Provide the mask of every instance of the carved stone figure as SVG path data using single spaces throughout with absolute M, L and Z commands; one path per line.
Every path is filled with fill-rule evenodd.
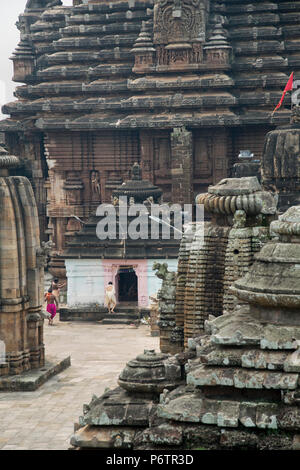
M 142 178 L 141 174 L 141 170 L 140 165 L 136 162 L 135 162 L 132 168 L 131 172 L 132 180 L 141 180 Z
M 97 171 L 92 171 L 91 174 L 91 184 L 92 194 L 92 198 L 95 197 L 100 201 L 101 197 L 101 192 L 100 179 L 99 172 Z
M 244 228 L 246 224 L 246 215 L 245 211 L 241 210 L 237 210 L 234 214 L 234 223 L 233 227 L 236 228 Z
M 48 260 L 51 254 L 51 252 L 54 246 L 54 243 L 51 241 L 46 241 L 48 242 L 43 242 L 41 243 L 41 247 L 37 249 L 37 258 L 38 266 L 41 267 L 46 267 L 47 265 Z
M 172 280 L 174 277 L 174 273 L 168 271 L 168 264 L 166 263 L 154 263 L 152 268 L 155 272 L 156 269 L 156 273 L 155 273 L 157 277 L 166 281 Z

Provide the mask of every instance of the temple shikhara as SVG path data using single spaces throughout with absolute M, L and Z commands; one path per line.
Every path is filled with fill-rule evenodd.
M 14 65 L 14 81 L 25 84 L 16 88 L 16 100 L 4 106 L 3 112 L 11 116 L 1 123 L 9 150 L 25 159 L 28 174 L 34 187 L 43 237 L 54 242 L 51 265 L 54 276 L 65 276 L 64 261 L 56 256 L 63 254 L 70 239 L 80 225 L 74 216 L 86 221 L 100 202 L 110 202 L 113 190 L 128 178 L 131 166 L 137 161 L 141 166 L 143 178 L 162 188 L 165 201 L 192 203 L 196 195 L 229 176 L 241 150 L 250 149 L 257 159 L 261 159 L 265 135 L 277 125 L 289 123 L 289 101 L 273 116 L 272 112 L 292 71 L 298 68 L 297 48 L 300 37 L 297 24 L 300 10 L 296 2 L 254 2 L 250 5 L 243 2 L 197 0 L 171 1 L 74 1 L 74 7 L 64 7 L 61 2 L 27 1 L 25 12 L 20 15 L 18 23 L 21 39 L 11 58 Z
M 9 345 L 6 360 L 0 367 L 0 388 L 14 389 L 7 378 L 46 366 L 43 339 L 42 293 L 45 269 L 65 284 L 66 297 L 60 308 L 60 321 L 85 320 L 137 325 L 149 315 L 152 336 L 159 336 L 159 350 L 145 349 L 120 372 L 117 387 L 93 398 L 84 408 L 70 441 L 72 449 L 130 449 L 134 450 L 197 449 L 300 449 L 300 157 L 300 1 L 178 0 L 73 0 L 73 6 L 65 6 L 61 0 L 28 0 L 17 22 L 21 40 L 12 55 L 13 81 L 17 83 L 14 100 L 3 107 L 5 118 L 0 123 L 4 141 L 0 151 L 0 207 L 4 215 L 0 221 L 0 339 Z M 151 233 L 151 208 L 158 204 L 166 213 L 174 203 L 181 207 L 181 219 L 189 206 L 192 218 L 182 226 L 181 238 L 176 235 L 174 214 L 169 216 L 170 237 L 163 237 L 162 213 L 158 218 L 158 237 L 124 239 L 119 235 L 133 223 L 134 216 L 129 215 L 124 228 L 121 213 L 137 205 L 145 207 L 143 229 Z M 98 208 L 112 208 L 116 214 L 116 237 L 100 238 L 99 229 L 107 214 Z M 105 286 L 114 284 L 117 305 L 116 316 L 108 315 L 105 303 Z M 46 365 L 54 374 L 69 364 L 69 358 L 61 365 Z M 195 216 L 200 205 L 204 211 L 203 221 Z

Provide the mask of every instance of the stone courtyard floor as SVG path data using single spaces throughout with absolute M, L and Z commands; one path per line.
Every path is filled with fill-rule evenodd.
M 51 327 L 45 321 L 45 339 L 46 357 L 49 359 L 54 357 L 62 359 L 71 355 L 71 367 L 51 379 L 34 392 L 0 392 L 0 450 L 62 450 L 70 448 L 70 437 L 73 432 L 74 424 L 82 413 L 83 404 L 90 402 L 93 394 L 100 396 L 107 387 L 112 388 L 117 385 L 118 376 L 128 360 L 133 359 L 145 349 L 155 349 L 159 352 L 159 338 L 150 336 L 150 328 L 146 325 L 141 325 L 138 329 L 132 326 L 114 325 L 103 325 L 99 323 L 79 322 L 60 322 L 56 320 L 55 326 Z

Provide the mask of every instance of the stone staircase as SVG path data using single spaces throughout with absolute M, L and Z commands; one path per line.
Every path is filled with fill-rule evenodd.
M 114 313 L 106 313 L 102 321 L 102 324 L 110 325 L 127 324 L 134 324 L 138 323 L 140 318 L 140 314 L 138 306 L 132 305 L 117 305 L 115 309 Z

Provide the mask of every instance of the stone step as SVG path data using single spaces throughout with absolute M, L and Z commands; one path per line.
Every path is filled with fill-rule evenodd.
M 132 313 L 132 312 L 138 314 L 139 310 L 137 307 L 122 307 L 116 306 L 114 312 L 115 310 L 115 313 L 121 312 L 125 312 Z
M 104 316 L 104 319 L 118 319 L 122 320 L 123 319 L 134 320 L 139 319 L 139 317 L 138 313 L 136 314 L 130 313 L 126 314 L 126 313 L 117 312 L 117 313 L 108 314 Z
M 128 325 L 133 323 L 137 321 L 139 319 L 125 319 L 127 318 L 122 319 L 108 318 L 104 318 L 101 323 L 104 325 L 118 325 L 123 324 Z

